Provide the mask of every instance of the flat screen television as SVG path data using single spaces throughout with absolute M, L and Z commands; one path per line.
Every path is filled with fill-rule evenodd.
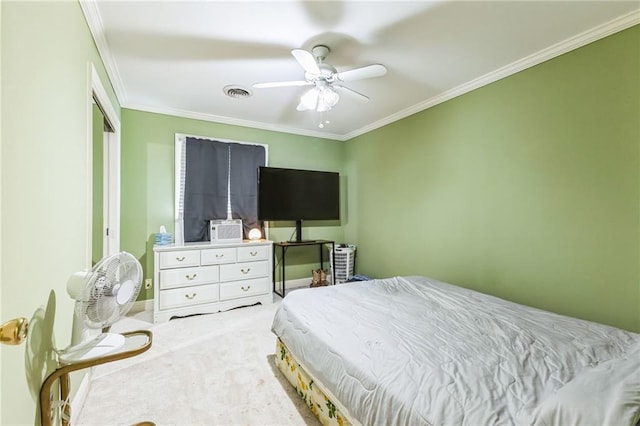
M 302 221 L 311 220 L 340 220 L 339 185 L 339 173 L 332 172 L 266 167 L 259 167 L 258 174 L 258 219 L 268 221 L 296 221 L 296 242 L 302 242 L 301 233 Z

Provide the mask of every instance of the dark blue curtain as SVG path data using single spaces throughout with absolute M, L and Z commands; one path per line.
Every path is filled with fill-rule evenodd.
M 266 164 L 266 154 L 264 146 L 231 143 L 187 137 L 185 147 L 186 158 L 184 208 L 184 242 L 209 241 L 209 219 L 227 219 L 227 201 L 230 192 L 232 216 L 235 219 L 242 219 L 245 237 L 251 228 L 256 227 L 263 228 L 257 217 L 257 169 Z
M 256 227 L 261 229 L 264 235 L 262 223 L 258 221 L 257 214 L 257 175 L 259 166 L 265 166 L 266 155 L 264 146 L 230 143 L 231 155 L 230 186 L 231 200 L 231 207 L 234 218 L 241 218 L 243 222 L 244 235 L 246 239 L 249 230 Z
M 227 143 L 187 137 L 186 142 L 186 160 L 184 206 L 184 242 L 209 240 L 209 220 L 226 218 L 227 204 L 227 182 L 229 171 L 229 148 Z

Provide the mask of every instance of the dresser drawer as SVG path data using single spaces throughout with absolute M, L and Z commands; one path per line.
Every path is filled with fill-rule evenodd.
M 219 266 L 205 266 L 207 267 L 184 268 L 180 268 L 160 271 L 160 289 L 165 289 L 203 284 L 216 283 L 219 279 Z
M 159 268 L 162 269 L 197 266 L 200 264 L 200 250 L 186 250 L 184 251 L 161 252 L 159 256 Z
M 254 278 L 267 276 L 268 270 L 268 261 L 259 261 L 257 262 L 249 262 L 226 265 L 220 265 L 220 281 L 229 281 Z
M 225 263 L 232 263 L 236 261 L 236 248 L 217 248 L 213 249 L 207 249 L 201 251 L 201 265 L 211 265 Z
M 167 290 L 163 290 L 159 292 L 159 308 L 164 309 L 188 306 L 212 302 L 218 301 L 219 288 L 217 284 L 211 284 L 209 285 L 205 285 L 182 288 Z
M 153 317 L 155 323 L 169 321 L 172 317 L 215 312 L 248 305 L 259 301 L 263 303 L 272 303 L 272 285 L 273 247 L 270 241 L 240 241 L 232 243 L 212 244 L 207 241 L 185 243 L 184 245 L 154 246 L 154 304 Z
M 220 284 L 220 300 L 226 300 L 268 293 L 270 283 L 267 278 L 261 278 L 259 279 L 254 279 L 223 283 Z
M 238 247 L 237 252 L 237 257 L 238 261 L 251 261 L 267 259 L 269 258 L 270 251 L 272 250 L 271 246 L 260 245 L 258 246 L 253 246 L 249 245 L 249 246 Z

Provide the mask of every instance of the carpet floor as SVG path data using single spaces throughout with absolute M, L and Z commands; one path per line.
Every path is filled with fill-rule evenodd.
M 134 316 L 122 320 L 111 329 L 116 332 L 149 329 L 153 332 L 153 345 L 148 351 L 138 356 L 94 368 L 89 391 L 77 421 L 77 425 L 131 425 L 144 421 L 151 421 L 158 425 L 315 425 L 320 424 L 292 387 L 276 368 L 273 361 L 276 338 L 269 330 L 278 302 L 271 305 L 245 307 L 221 313 L 188 317 L 155 325 Z

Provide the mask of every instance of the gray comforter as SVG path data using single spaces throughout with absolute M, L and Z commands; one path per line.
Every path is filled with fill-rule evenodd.
M 640 415 L 640 335 L 611 327 L 530 308 L 466 289 L 422 277 L 398 277 L 387 279 L 292 291 L 283 301 L 275 316 L 272 328 L 305 368 L 343 407 L 351 418 L 366 425 L 408 425 L 573 424 L 636 424 Z M 595 383 L 607 384 L 608 389 L 601 389 Z

